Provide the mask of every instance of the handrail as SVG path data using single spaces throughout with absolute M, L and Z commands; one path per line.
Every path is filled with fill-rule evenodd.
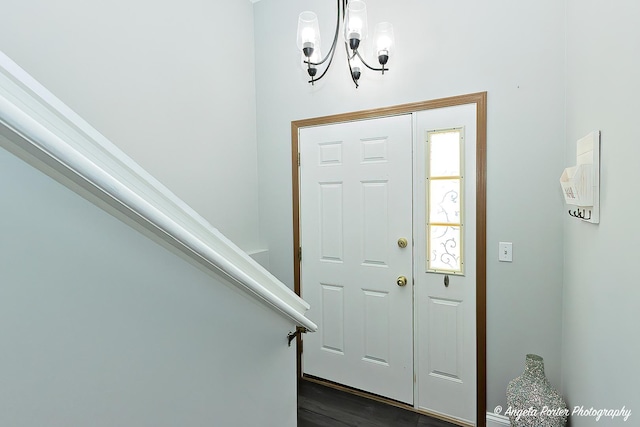
M 223 273 L 231 282 L 244 291 L 255 296 L 265 304 L 308 331 L 317 331 L 317 326 L 304 315 L 310 306 L 285 285 L 224 236 L 203 218 L 46 89 L 4 54 L 0 51 L 0 125 L 21 137 L 10 139 L 14 144 L 85 188 L 90 187 L 92 193 L 111 205 L 116 204 L 129 216 L 144 224 L 146 228 L 169 240 L 184 253 L 218 273 Z

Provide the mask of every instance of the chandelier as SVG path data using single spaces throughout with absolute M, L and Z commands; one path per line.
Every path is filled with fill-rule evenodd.
M 359 86 L 358 81 L 362 75 L 363 66 L 373 71 L 384 72 L 390 70 L 386 67 L 394 42 L 393 26 L 387 22 L 378 23 L 375 27 L 373 41 L 373 50 L 380 64 L 379 68 L 369 65 L 361 52 L 364 41 L 368 34 L 366 3 L 362 0 L 337 0 L 337 14 L 335 31 L 332 43 L 326 56 L 322 56 L 320 35 L 317 15 L 313 12 L 307 11 L 300 13 L 298 21 L 297 40 L 298 49 L 302 51 L 302 64 L 310 78 L 309 83 L 313 84 L 325 76 L 333 60 L 338 40 L 341 22 L 343 26 L 345 50 L 347 54 L 349 71 L 356 88 Z M 318 76 L 319 67 L 324 68 Z

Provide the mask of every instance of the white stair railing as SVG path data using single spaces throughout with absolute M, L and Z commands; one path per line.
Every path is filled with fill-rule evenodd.
M 5 136 L 2 145 L 14 152 L 18 151 L 27 157 L 40 160 L 31 164 L 46 165 L 107 203 L 180 249 L 186 254 L 216 272 L 224 274 L 237 287 L 250 294 L 300 327 L 313 332 L 318 327 L 304 315 L 310 306 L 212 226 L 203 218 L 41 85 L 3 53 L 0 51 L 0 134 Z

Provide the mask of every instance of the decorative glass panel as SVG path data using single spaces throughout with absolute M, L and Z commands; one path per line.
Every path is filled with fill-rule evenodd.
M 430 162 L 429 161 L 430 176 L 435 177 L 443 177 L 460 176 L 460 146 L 461 132 L 459 128 L 455 130 L 429 132 L 429 144 L 430 148 L 429 152 Z
M 463 213 L 463 165 L 462 150 L 463 128 L 427 131 L 427 203 L 427 271 L 454 274 L 463 274 Z
M 441 180 L 435 179 L 430 180 L 429 197 L 430 201 L 429 205 L 430 207 L 429 218 L 430 222 L 443 223 L 461 224 L 460 213 L 461 210 L 460 179 L 445 179 Z
M 460 227 L 450 226 L 429 226 L 429 233 L 430 250 L 429 259 L 429 266 L 431 270 L 448 271 L 454 272 L 461 270 L 461 251 L 462 245 L 460 240 L 461 232 Z

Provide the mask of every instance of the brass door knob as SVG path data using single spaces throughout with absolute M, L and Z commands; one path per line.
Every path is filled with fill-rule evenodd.
M 406 248 L 408 244 L 408 242 L 406 238 L 399 238 L 397 242 L 398 246 L 401 248 Z
M 402 287 L 406 285 L 408 281 L 406 277 L 404 276 L 399 276 L 397 279 L 397 285 L 401 287 Z

